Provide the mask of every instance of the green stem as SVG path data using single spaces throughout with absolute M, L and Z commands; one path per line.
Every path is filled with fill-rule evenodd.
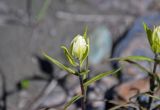
M 86 87 L 85 89 L 84 100 L 86 104 L 87 102 L 87 91 L 88 87 Z M 89 60 L 87 56 L 86 61 L 85 71 L 86 70 L 88 70 L 89 64 Z M 90 74 L 87 74 L 84 80 L 87 81 L 89 76 L 88 75 Z
M 83 84 L 83 79 L 81 75 L 80 74 L 79 78 L 81 89 L 82 94 L 83 96 L 81 100 L 81 106 L 82 110 L 85 110 L 85 99 L 84 101 L 85 97 L 85 92 Z
M 155 83 L 155 79 L 156 78 L 152 77 L 150 79 L 150 92 L 151 90 L 150 95 L 154 95 Z M 156 74 L 156 69 L 158 64 L 157 61 L 158 54 L 155 54 L 155 60 L 153 70 L 152 72 L 154 73 L 152 74 Z M 152 102 L 153 100 L 151 96 L 149 99 L 149 105 L 148 106 L 149 110 L 151 109 Z M 155 75 L 153 75 L 153 76 L 154 76 Z
M 85 96 L 86 98 L 85 93 L 85 89 L 83 83 L 83 79 L 82 75 L 79 74 L 80 88 L 81 86 L 81 92 L 83 96 L 81 100 L 81 106 L 82 110 L 85 110 L 86 104 L 85 103 L 85 98 L 86 100 Z M 79 68 L 79 73 L 81 73 L 81 65 Z

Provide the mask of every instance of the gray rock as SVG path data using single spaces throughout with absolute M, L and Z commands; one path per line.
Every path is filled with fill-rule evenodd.
M 56 86 L 51 92 L 51 93 L 45 96 L 41 99 L 41 102 L 39 106 L 41 106 L 44 107 L 42 106 L 47 107 L 59 108 L 63 107 L 66 101 L 66 95 L 64 91 L 60 86 Z
M 24 110 L 26 106 L 27 107 L 30 108 L 28 107 L 32 104 L 30 103 L 34 103 L 33 101 L 36 99 L 43 89 L 45 87 L 46 83 L 45 81 L 30 81 L 30 83 L 29 88 L 23 90 L 18 92 L 13 93 L 7 97 L 8 101 L 7 99 L 8 103 L 7 102 L 8 106 L 8 109 L 13 110 Z
M 104 56 L 107 58 L 109 58 L 111 54 L 112 44 L 112 38 L 111 34 L 108 29 L 108 28 L 104 26 L 99 26 L 101 27 L 97 27 L 90 36 L 90 51 L 89 60 L 91 63 L 92 64 L 97 64 L 101 62 L 103 60 Z
M 79 93 L 80 92 L 80 88 L 79 79 L 78 77 L 72 75 L 68 75 L 66 78 L 66 81 L 64 83 L 68 93 L 71 97 L 76 93 Z

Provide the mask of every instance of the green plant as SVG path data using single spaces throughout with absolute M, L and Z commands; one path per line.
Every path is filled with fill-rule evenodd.
M 113 58 L 109 60 L 112 61 L 124 61 L 132 64 L 136 66 L 142 70 L 143 72 L 147 73 L 149 78 L 150 78 L 150 90 L 148 92 L 144 93 L 137 93 L 135 97 L 142 96 L 140 95 L 145 95 L 149 97 L 148 105 L 147 106 L 147 110 L 151 110 L 151 106 L 154 99 L 156 100 L 160 100 L 160 98 L 154 95 L 155 91 L 160 88 L 160 79 L 156 72 L 157 67 L 160 61 L 160 56 L 159 58 L 160 52 L 160 27 L 154 27 L 154 29 L 153 30 L 149 29 L 147 25 L 144 23 L 143 22 L 144 29 L 146 33 L 151 49 L 152 50 L 154 54 L 154 58 L 151 58 L 143 56 L 129 56 L 121 58 Z M 119 105 L 111 109 L 112 110 L 113 110 L 123 107 L 128 106 L 126 107 L 131 106 L 128 104 L 132 104 L 136 106 L 136 107 L 138 106 L 140 110 L 143 110 L 143 107 L 137 102 L 139 101 L 135 102 L 129 101 L 131 102 L 129 102 L 125 104 Z M 146 61 L 150 63 L 153 63 L 153 69 L 151 70 L 149 70 L 138 63 L 136 62 L 139 61 Z M 158 104 L 158 106 L 156 108 L 160 106 Z
M 159 62 L 159 58 L 158 57 L 160 53 L 160 27 L 156 27 L 152 30 L 148 28 L 148 27 L 144 22 L 144 28 L 146 32 L 148 39 L 148 40 L 150 44 L 150 46 L 155 56 L 154 59 L 154 66 L 152 72 L 152 77 L 150 77 L 150 95 L 154 95 L 154 92 L 156 87 L 156 83 L 160 83 L 160 82 L 157 82 L 156 79 L 159 79 L 158 75 L 156 73 L 157 66 Z M 150 109 L 152 104 L 153 99 L 151 96 L 149 100 L 149 104 L 148 108 Z
M 88 76 L 90 69 L 89 71 L 88 57 L 90 48 L 89 37 L 87 35 L 87 28 L 86 28 L 84 33 L 83 36 L 79 35 L 76 36 L 72 41 L 68 50 L 67 47 L 63 46 L 60 47 L 64 50 L 64 53 L 67 59 L 70 64 L 70 67 L 66 66 L 53 58 L 52 58 L 45 53 L 44 54 L 45 58 L 49 60 L 55 64 L 60 68 L 66 71 L 71 74 L 76 76 L 79 77 L 79 81 L 81 89 L 81 94 L 78 95 L 73 97 L 69 102 L 65 105 L 64 110 L 66 110 L 71 104 L 80 99 L 81 101 L 81 106 L 82 110 L 86 110 L 86 104 L 87 99 L 86 92 L 89 85 L 94 82 L 101 79 L 102 78 L 111 74 L 117 73 L 121 68 L 107 72 L 99 74 L 98 75 L 93 77 L 89 79 Z

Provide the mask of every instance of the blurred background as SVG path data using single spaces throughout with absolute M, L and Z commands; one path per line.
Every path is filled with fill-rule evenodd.
M 151 51 L 143 29 L 142 22 L 146 22 L 151 28 L 155 25 L 160 25 L 160 0 L 0 0 L 0 76 L 0 109 L 5 110 L 35 110 L 47 107 L 52 107 L 52 110 L 60 110 L 69 99 L 80 92 L 78 79 L 76 77 L 68 75 L 65 71 L 61 70 L 53 64 L 43 58 L 42 52 L 46 52 L 47 54 L 68 65 L 63 54 L 63 50 L 59 47 L 62 45 L 69 47 L 72 39 L 78 34 L 82 35 L 86 26 L 88 27 L 88 34 L 91 40 L 91 51 L 89 59 L 91 72 L 90 73 L 90 77 L 102 72 L 108 71 L 118 67 L 120 64 L 108 62 L 108 58 L 113 57 L 119 57 L 133 55 L 141 55 L 150 57 L 154 57 Z M 95 83 L 90 86 L 88 94 L 88 105 L 87 110 L 106 110 L 113 105 L 103 101 L 105 99 L 117 101 L 119 103 L 124 103 L 128 101 L 130 97 L 137 94 L 129 88 L 133 87 L 142 92 L 149 90 L 149 82 L 145 73 L 134 67 L 128 64 L 123 64 L 126 67 L 116 76 L 106 77 Z M 78 110 L 79 102 L 70 106 L 69 110 Z M 148 67 L 150 64 L 142 62 L 142 65 Z M 144 97 L 142 101 L 145 103 Z

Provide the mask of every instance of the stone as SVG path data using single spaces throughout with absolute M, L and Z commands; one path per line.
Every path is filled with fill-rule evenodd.
M 65 85 L 66 90 L 70 96 L 72 96 L 76 93 L 80 93 L 82 91 L 80 89 L 79 78 L 73 75 L 68 75 L 65 80 L 64 83 L 64 87 Z
M 42 106 L 47 107 L 54 107 L 56 109 L 63 107 L 65 103 L 67 96 L 66 98 L 66 93 L 64 91 L 60 86 L 57 86 L 51 91 L 52 92 L 42 98 L 41 101 L 40 105 L 38 106 L 44 107 Z
M 97 64 L 101 62 L 103 60 L 104 56 L 107 58 L 109 58 L 111 54 L 112 44 L 112 38 L 111 34 L 107 28 L 108 27 L 102 26 L 98 27 L 97 27 L 93 32 L 90 36 L 89 34 L 90 40 L 90 51 L 89 60 L 91 64 Z
M 33 104 L 33 101 L 40 93 L 46 84 L 48 82 L 42 81 L 30 81 L 30 83 L 29 88 L 21 90 L 21 91 L 14 92 L 10 94 L 7 98 L 8 100 L 7 99 L 7 104 L 10 110 L 23 110 L 26 108 L 24 107 L 29 107 L 29 106 L 32 101 Z
M 129 99 L 134 96 L 139 92 L 140 93 L 148 92 L 149 90 L 150 85 L 149 82 L 149 78 L 143 78 L 145 79 L 141 79 L 127 82 L 121 84 L 115 88 L 115 90 L 117 94 L 118 97 L 120 97 L 120 99 L 117 98 L 117 100 L 120 100 L 117 102 L 124 102 L 122 103 L 127 102 L 129 102 Z M 134 98 L 133 99 L 134 101 Z
M 131 101 L 135 102 L 138 98 L 138 100 L 141 105 L 141 106 L 145 107 L 147 106 L 149 97 L 147 95 L 135 96 L 138 95 L 140 93 L 145 93 L 149 91 L 150 87 L 149 80 L 150 82 L 149 77 L 145 77 L 147 78 L 143 78 L 135 80 L 125 82 L 117 85 L 112 88 L 112 92 L 110 94 L 108 90 L 107 98 L 111 97 L 113 98 L 107 100 L 111 100 L 114 101 L 119 104 L 118 105 L 127 103 Z M 158 89 L 156 90 L 154 95 L 157 97 L 159 97 L 160 89 Z M 153 107 L 157 106 L 159 102 L 157 99 L 153 104 Z M 110 108 L 110 103 L 108 103 L 105 105 L 109 108 Z M 111 106 L 112 108 L 113 106 L 113 105 Z
M 113 87 L 114 86 L 118 84 L 118 79 L 113 76 L 107 76 L 109 77 L 105 77 L 101 79 L 101 80 L 97 82 L 96 87 L 100 89 L 100 90 L 104 95 L 105 91 L 106 91 Z

